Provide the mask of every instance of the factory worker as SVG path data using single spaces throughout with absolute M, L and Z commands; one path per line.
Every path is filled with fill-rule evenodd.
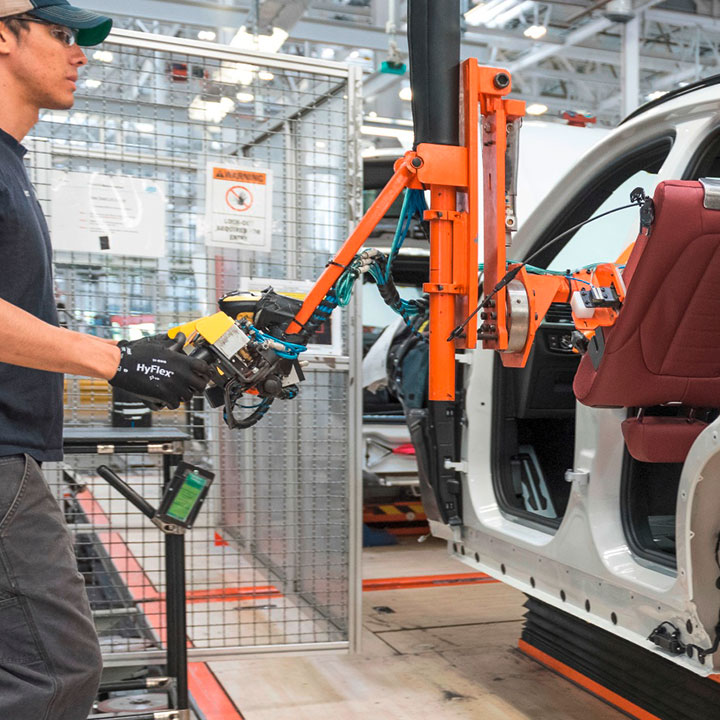
M 101 671 L 100 651 L 82 578 L 78 573 L 72 542 L 56 501 L 42 478 L 41 462 L 62 459 L 63 372 L 105 379 L 115 386 L 174 407 L 204 388 L 210 373 L 207 365 L 152 339 L 119 344 L 59 327 L 53 291 L 50 236 L 23 163 L 23 139 L 37 121 L 41 109 L 69 110 L 86 58 L 81 47 L 102 43 L 113 25 L 110 19 L 69 5 L 67 0 L 0 0 L 0 720 L 86 720 L 95 696 Z

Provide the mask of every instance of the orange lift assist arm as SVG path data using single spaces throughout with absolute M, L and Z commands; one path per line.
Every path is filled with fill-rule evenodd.
M 429 400 L 452 401 L 455 397 L 455 350 L 476 347 L 476 319 L 468 323 L 464 335 L 454 341 L 447 340 L 454 328 L 474 310 L 478 301 L 479 157 L 478 118 L 483 118 L 482 155 L 484 171 L 483 194 L 485 211 L 484 240 L 486 264 L 485 288 L 492 287 L 505 273 L 505 248 L 508 210 L 504 191 L 506 176 L 506 132 L 496 132 L 524 115 L 524 102 L 504 98 L 511 90 L 510 76 L 505 70 L 478 66 L 476 59 L 469 59 L 462 63 L 464 107 L 464 144 L 460 146 L 423 143 L 399 160 L 393 176 L 313 287 L 287 331 L 289 335 L 300 331 L 358 251 L 400 192 L 406 187 L 430 190 L 430 206 L 424 215 L 430 226 L 430 274 L 424 289 L 430 296 L 429 381 Z M 489 323 L 499 338 L 485 346 L 507 349 L 507 326 L 502 322 Z M 500 319 L 505 315 L 504 293 L 498 293 L 492 313 Z
M 396 162 L 394 174 L 368 209 L 356 228 L 348 238 L 310 290 L 297 314 L 286 330 L 286 334 L 298 334 L 346 268 L 351 262 L 371 233 L 401 192 L 407 187 L 412 187 L 419 162 L 414 152 L 408 152 Z
M 455 397 L 455 350 L 476 348 L 478 336 L 484 348 L 498 351 L 505 367 L 524 367 L 538 328 L 552 302 L 570 302 L 573 294 L 590 286 L 616 288 L 620 303 L 624 298 L 624 286 L 616 264 L 601 264 L 592 271 L 580 270 L 566 276 L 533 274 L 522 267 L 507 287 L 492 295 L 493 288 L 518 264 L 507 266 L 506 250 L 517 224 L 510 173 L 516 172 L 516 159 L 508 143 L 515 143 L 525 108 L 524 102 L 505 97 L 511 90 L 511 76 L 504 69 L 479 66 L 475 58 L 461 63 L 463 146 L 422 143 L 395 162 L 395 173 L 313 287 L 286 333 L 291 334 L 300 331 L 403 189 L 410 188 L 429 190 L 430 205 L 424 216 L 430 227 L 430 252 L 429 281 L 422 287 L 430 297 L 429 348 L 429 401 L 453 401 Z M 478 305 L 478 239 L 480 192 L 483 199 L 484 301 L 479 329 L 476 314 L 467 323 L 462 334 L 450 341 L 454 328 L 466 321 Z M 588 317 L 574 315 L 576 328 L 590 339 L 598 327 L 612 326 L 617 316 L 616 309 L 599 307 Z

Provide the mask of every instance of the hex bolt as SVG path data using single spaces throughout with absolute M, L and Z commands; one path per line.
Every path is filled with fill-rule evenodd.
M 506 73 L 501 72 L 497 73 L 493 79 L 493 83 L 496 89 L 501 90 L 507 88 L 510 84 L 510 76 Z
M 423 162 L 421 158 L 416 156 L 412 159 L 411 163 L 413 167 L 418 168 L 422 166 Z

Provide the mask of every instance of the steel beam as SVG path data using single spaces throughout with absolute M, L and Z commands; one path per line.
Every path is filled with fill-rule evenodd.
M 562 53 L 569 47 L 577 45 L 610 27 L 613 23 L 606 18 L 601 18 L 587 23 L 578 29 L 569 33 L 560 45 L 549 45 L 533 50 L 510 64 L 509 69 L 511 73 L 515 73 L 526 67 L 533 66 L 554 55 Z
M 621 71 L 621 116 L 626 117 L 639 106 L 640 80 L 639 62 L 640 46 L 640 20 L 637 15 L 622 27 Z
M 533 52 L 521 59 L 524 67 L 560 53 L 571 60 L 600 63 L 617 67 L 621 66 L 620 55 L 617 51 L 582 45 L 581 36 L 573 36 L 575 45 L 550 36 L 536 42 L 513 32 L 494 28 L 474 28 L 464 33 L 460 57 L 477 57 L 483 62 L 489 61 L 492 47 L 515 52 Z M 172 2 L 168 0 L 130 0 L 120 8 L 114 0 L 93 0 L 93 8 L 116 17 L 120 15 L 145 20 L 171 19 L 175 22 L 194 26 L 220 28 L 225 27 L 236 28 L 246 23 L 248 10 L 237 5 L 227 6 L 205 0 L 187 0 L 183 2 Z M 388 37 L 383 28 L 314 18 L 304 17 L 291 30 L 290 41 L 332 45 L 353 48 L 366 48 L 378 52 L 387 52 Z M 641 70 L 669 73 L 693 67 L 692 63 L 676 59 L 669 54 L 643 52 L 640 58 Z M 707 29 L 713 29 L 720 21 L 662 10 L 651 10 L 648 17 L 654 19 L 658 17 L 678 25 L 683 17 L 688 25 L 699 22 Z M 407 54 L 406 37 L 401 33 L 397 37 L 399 52 Z M 533 49 L 543 53 L 539 60 Z M 593 31 L 600 32 L 599 26 L 594 26 Z
M 142 19 L 159 20 L 203 27 L 232 27 L 237 28 L 246 23 L 250 4 L 243 6 L 239 4 L 226 5 L 210 0 L 184 0 L 180 2 L 173 0 L 128 0 L 120 5 L 114 0 L 92 0 L 92 10 L 114 17 L 119 14 Z
M 720 34 L 720 19 L 711 16 L 680 12 L 658 8 L 654 8 L 645 12 L 646 20 L 677 27 L 699 27 L 709 33 L 716 33 Z
M 620 53 L 616 51 L 570 44 L 553 37 L 535 41 L 509 31 L 489 28 L 474 28 L 464 33 L 461 48 L 461 58 L 476 57 L 482 60 L 489 56 L 490 50 L 497 47 L 516 52 L 530 51 L 539 46 L 539 50 L 546 50 L 544 58 L 561 53 L 570 60 L 600 63 L 620 67 Z M 291 41 L 306 42 L 356 48 L 360 47 L 379 52 L 387 51 L 387 35 L 382 28 L 360 27 L 348 23 L 323 21 L 305 17 L 291 31 Z M 657 72 L 673 72 L 685 66 L 689 67 L 691 63 L 679 61 L 669 56 L 656 53 L 642 53 L 640 60 L 642 69 Z M 404 35 L 400 33 L 397 37 L 399 51 L 407 55 L 407 43 Z M 595 29 L 590 36 L 601 30 Z

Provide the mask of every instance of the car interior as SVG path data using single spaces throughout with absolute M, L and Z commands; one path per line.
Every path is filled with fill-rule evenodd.
M 573 380 L 581 358 L 571 348 L 572 317 L 569 303 L 553 303 L 541 327 L 526 367 L 521 369 L 507 368 L 496 358 L 494 374 L 493 419 L 493 482 L 501 510 L 513 520 L 553 532 L 559 527 L 567 506 L 571 486 L 564 478 L 566 470 L 573 467 L 576 399 L 573 390 Z M 671 568 L 675 561 L 675 502 L 682 463 L 645 463 L 632 459 L 626 449 L 623 476 L 623 515 L 627 540 L 635 555 Z M 564 215 L 551 224 L 537 241 L 535 247 L 540 247 L 565 230 L 607 209 L 627 203 L 630 186 L 644 184 L 649 195 L 654 187 L 653 180 L 672 147 L 673 137 L 663 136 L 625 155 L 600 178 L 594 179 L 578 192 Z M 623 247 L 611 247 L 601 220 L 580 229 L 560 246 L 549 247 L 535 262 L 542 267 L 559 270 L 566 261 L 568 268 L 616 258 Z M 637 215 L 631 212 L 622 216 L 628 233 L 638 226 Z M 676 414 L 684 411 L 681 407 L 647 409 L 650 414 Z M 579 263 L 571 266 L 570 261 L 577 258 Z

